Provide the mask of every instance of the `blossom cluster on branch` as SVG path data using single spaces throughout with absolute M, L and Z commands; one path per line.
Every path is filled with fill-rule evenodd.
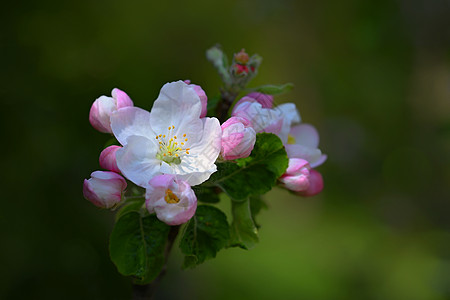
M 115 226 L 111 235 L 110 246 L 111 257 L 121 274 L 132 276 L 136 284 L 147 284 L 159 275 L 166 259 L 164 249 L 169 239 L 170 227 L 184 224 L 179 245 L 185 256 L 184 267 L 192 267 L 215 255 L 221 248 L 236 246 L 247 249 L 252 248 L 258 240 L 258 226 L 255 221 L 255 215 L 266 205 L 260 196 L 276 185 L 300 196 L 314 196 L 323 190 L 323 176 L 315 169 L 327 159 L 319 148 L 319 134 L 312 125 L 301 122 L 301 117 L 294 103 L 274 104 L 273 94 L 279 94 L 291 88 L 290 84 L 279 86 L 269 85 L 249 90 L 246 85 L 257 73 L 262 60 L 258 55 L 249 56 L 244 50 L 234 55 L 231 65 L 219 46 L 207 50 L 207 57 L 213 64 L 222 78 L 224 85 L 219 96 L 209 100 L 203 89 L 187 80 L 167 83 L 163 86 L 150 112 L 137 107 L 126 93 L 116 88 L 112 90 L 112 97 L 102 96 L 95 100 L 90 110 L 89 119 L 92 126 L 99 131 L 113 135 L 113 141 L 100 153 L 99 164 L 105 171 L 95 171 L 84 182 L 83 189 L 84 197 L 98 207 L 117 210 Z M 231 199 L 233 221 L 229 224 L 224 213 L 213 205 L 222 199 Z

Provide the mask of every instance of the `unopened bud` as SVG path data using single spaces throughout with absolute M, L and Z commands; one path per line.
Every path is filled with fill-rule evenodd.
M 247 64 L 249 60 L 249 56 L 245 51 L 245 49 L 242 49 L 242 50 L 234 55 L 234 58 L 237 63 L 242 64 Z

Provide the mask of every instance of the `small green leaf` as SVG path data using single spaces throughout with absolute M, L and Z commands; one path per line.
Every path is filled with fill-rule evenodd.
M 115 218 L 116 222 L 124 215 L 127 213 L 132 212 L 140 212 L 144 204 L 145 200 L 145 198 L 141 197 L 143 198 L 137 198 L 132 200 L 128 200 L 119 210 L 117 213 Z
M 268 207 L 267 205 L 260 196 L 251 196 L 250 199 L 250 209 L 253 221 L 258 229 L 260 226 L 256 220 L 256 217 L 262 209 L 268 209 Z
M 218 189 L 214 187 L 209 188 L 200 186 L 193 186 L 192 188 L 194 191 L 198 201 L 200 201 L 206 203 L 217 203 L 220 201 L 219 196 L 219 194 L 214 190 Z
M 226 85 L 230 85 L 232 81 L 230 75 L 228 71 L 228 61 L 220 46 L 217 45 L 212 47 L 206 51 L 206 56 L 208 60 L 212 63 L 218 72 L 225 84 Z
M 164 252 L 167 239 L 169 233 L 170 227 L 157 219 L 155 215 L 149 215 L 142 218 L 140 213 L 135 211 L 130 211 L 121 216 L 116 223 L 110 237 L 110 243 L 109 247 L 110 253 L 110 257 L 120 273 L 126 276 L 133 276 L 137 284 L 145 284 L 150 282 L 157 277 L 161 271 L 165 261 Z
M 225 247 L 229 241 L 229 226 L 225 214 L 220 210 L 214 207 L 206 205 L 201 205 L 197 207 L 196 215 L 188 222 L 180 242 L 180 248 L 185 257 L 183 265 L 183 268 L 191 268 L 202 263 L 207 259 L 215 257 L 218 251 Z
M 253 150 L 250 156 L 242 159 L 238 159 L 236 163 L 229 162 L 218 164 L 218 171 L 211 176 L 210 180 L 202 186 L 218 186 L 223 190 L 235 201 L 243 201 L 252 195 L 260 195 L 266 193 L 275 185 L 277 180 L 285 171 L 288 165 L 288 158 L 282 142 L 276 135 L 268 133 L 259 133 Z
M 250 207 L 250 203 L 249 199 L 244 200 L 246 201 L 238 202 L 232 201 L 232 209 L 233 221 L 231 226 L 230 241 L 230 246 L 238 246 L 245 249 L 250 249 L 254 247 L 259 240 L 258 236 L 258 232 L 254 222 L 252 218 Z
M 252 89 L 253 90 L 262 93 L 272 95 L 276 95 L 285 93 L 291 90 L 295 86 L 291 83 L 285 83 L 287 84 L 279 85 L 265 85 Z

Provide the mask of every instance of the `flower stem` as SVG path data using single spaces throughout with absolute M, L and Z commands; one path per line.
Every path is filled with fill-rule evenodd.
M 168 241 L 166 245 L 165 252 L 165 263 L 160 273 L 151 283 L 144 285 L 133 284 L 132 288 L 133 290 L 133 300 L 148 300 L 152 299 L 157 288 L 161 280 L 164 276 L 167 270 L 167 264 L 170 253 L 179 231 L 180 225 L 176 226 L 171 226 L 170 231 L 168 237 Z

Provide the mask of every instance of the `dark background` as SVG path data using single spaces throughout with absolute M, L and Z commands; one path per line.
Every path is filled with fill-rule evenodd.
M 88 122 L 89 108 L 95 99 L 117 87 L 126 91 L 138 106 L 149 110 L 163 83 L 187 78 L 203 86 L 211 98 L 220 88 L 219 76 L 205 58 L 205 50 L 216 43 L 221 43 L 230 56 L 244 47 L 249 53 L 259 53 L 264 59 L 259 75 L 250 85 L 295 83 L 295 90 L 276 98 L 277 103 L 296 102 L 304 122 L 315 124 L 321 135 L 321 148 L 330 158 L 319 170 L 324 176 L 325 190 L 315 198 L 296 198 L 277 188 L 266 196 L 270 209 L 261 213 L 260 245 L 250 251 L 235 249 L 221 251 L 217 258 L 189 271 L 180 271 L 181 259 L 177 251 L 172 258 L 168 276 L 162 281 L 158 299 L 450 299 L 450 191 L 450 2 L 437 0 L 303 1 L 286 0 L 270 1 L 63 1 L 44 0 L 40 1 L 11 1 L 2 9 L 0 37 L 1 69 L 2 192 L 0 214 L 0 299 L 128 299 L 131 290 L 129 280 L 120 276 L 108 256 L 108 238 L 113 222 L 113 213 L 97 209 L 82 197 L 82 182 L 98 167 L 98 156 L 108 136 L 95 131 Z

